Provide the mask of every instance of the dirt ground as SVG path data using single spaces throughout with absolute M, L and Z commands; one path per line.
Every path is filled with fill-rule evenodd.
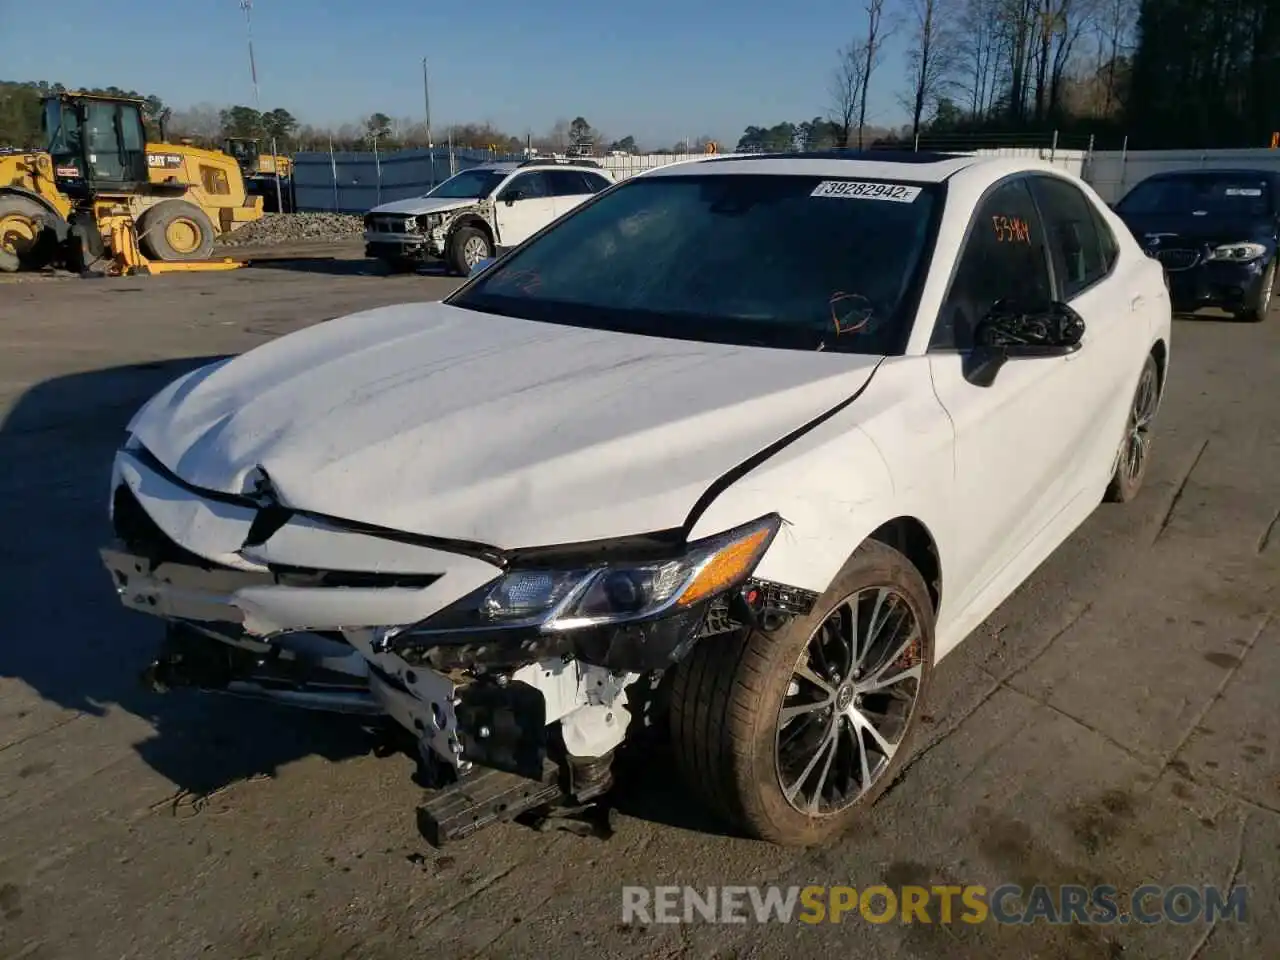
M 617 833 L 608 841 L 499 825 L 457 846 L 435 851 L 417 834 L 412 760 L 372 750 L 373 741 L 347 721 L 213 697 L 146 694 L 135 681 L 160 634 L 157 623 L 122 610 L 95 553 L 108 534 L 105 512 L 110 459 L 128 417 L 149 395 L 190 366 L 351 311 L 399 301 L 439 299 L 453 284 L 439 276 L 378 277 L 361 261 L 314 252 L 304 261 L 267 263 L 226 274 L 106 280 L 40 279 L 0 284 L 0 587 L 7 626 L 0 644 L 0 958 L 69 958 L 718 957 L 1105 958 L 1265 958 L 1280 937 L 1280 616 L 1280 316 L 1258 326 L 1205 318 L 1176 323 L 1170 381 L 1146 489 L 1129 507 L 1105 506 L 937 671 L 923 750 L 855 834 L 822 851 L 785 851 L 727 835 L 687 800 L 660 754 L 624 772 Z M 623 884 L 880 884 L 1108 883 L 1127 891 L 1140 884 L 1249 885 L 1248 922 L 1095 926 L 784 924 L 626 926 L 620 922 Z

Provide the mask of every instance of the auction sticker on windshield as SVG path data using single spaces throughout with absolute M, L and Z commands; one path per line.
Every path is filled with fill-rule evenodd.
M 822 181 L 810 194 L 814 197 L 824 197 L 879 200 L 908 203 L 913 202 L 921 192 L 921 188 L 917 186 L 877 182 L 843 181 Z

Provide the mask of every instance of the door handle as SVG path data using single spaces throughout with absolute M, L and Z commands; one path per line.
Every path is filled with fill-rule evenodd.
M 1130 303 L 1130 307 L 1131 311 L 1137 311 L 1145 304 L 1146 300 L 1145 296 L 1139 294 L 1132 297 Z

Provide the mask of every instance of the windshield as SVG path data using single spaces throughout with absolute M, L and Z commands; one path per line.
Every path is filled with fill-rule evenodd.
M 522 318 L 692 340 L 877 354 L 902 352 L 926 250 L 931 247 L 939 187 L 788 176 L 731 174 L 640 177 L 604 193 L 504 260 L 448 301 L 455 306 Z
M 1141 183 L 1117 205 L 1117 212 L 1138 215 L 1209 215 L 1235 217 L 1262 217 L 1270 215 L 1273 208 L 1269 181 L 1264 175 L 1247 173 L 1231 174 L 1205 172 L 1151 179 Z
M 429 197 L 453 199 L 479 199 L 487 197 L 497 185 L 506 176 L 506 172 L 474 169 L 460 172 L 437 186 L 425 195 Z

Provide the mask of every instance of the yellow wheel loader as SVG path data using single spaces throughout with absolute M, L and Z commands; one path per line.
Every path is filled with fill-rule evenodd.
M 48 153 L 16 155 L 21 159 L 0 158 L 0 269 L 39 268 L 56 261 L 77 272 L 106 259 L 117 272 L 157 272 L 180 269 L 222 269 L 238 266 L 230 260 L 212 260 L 215 238 L 262 217 L 263 199 L 248 194 L 237 161 L 229 155 L 184 144 L 147 143 L 141 100 L 69 92 L 44 99 L 43 125 L 49 144 Z
M 246 175 L 276 176 L 277 172 L 282 179 L 292 176 L 292 159 L 284 154 L 261 153 L 261 140 L 254 138 L 230 137 L 225 140 L 224 152 L 234 157 Z
M 262 152 L 262 141 L 256 138 L 230 137 L 224 141 L 224 152 L 236 159 L 243 174 L 247 190 L 250 194 L 264 198 L 265 209 L 271 212 L 290 212 L 294 210 L 292 177 L 293 173 L 293 160 L 290 156 L 269 152 Z

